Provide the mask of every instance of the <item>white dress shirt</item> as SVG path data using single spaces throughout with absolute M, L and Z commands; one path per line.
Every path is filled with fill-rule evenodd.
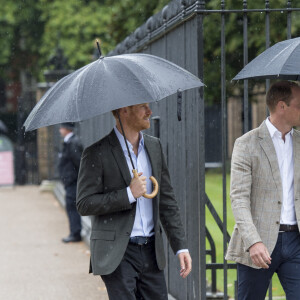
M 71 132 L 67 134 L 64 138 L 64 142 L 67 143 L 74 134 L 75 133 Z
M 131 237 L 136 236 L 152 236 L 154 233 L 153 208 L 152 199 L 148 199 L 144 197 L 139 197 L 136 200 L 132 194 L 130 187 L 127 187 L 127 192 L 130 203 L 137 202 L 136 207 L 136 212 L 135 219 L 132 232 L 131 233 Z M 150 161 L 147 153 L 144 146 L 144 140 L 143 135 L 140 131 L 140 136 L 137 157 L 134 152 L 132 144 L 127 140 L 128 145 L 132 158 L 135 168 L 139 172 L 143 172 L 143 176 L 147 176 L 146 185 L 147 193 L 152 193 L 152 183 L 149 178 L 152 174 L 152 169 Z M 128 167 L 130 171 L 131 177 L 133 177 L 131 161 L 130 160 L 123 136 L 115 126 L 114 128 L 115 132 L 119 140 L 127 162 Z
M 138 236 L 150 236 L 154 235 L 153 208 L 153 200 L 142 197 L 135 199 L 131 191 L 130 187 L 127 187 L 127 192 L 130 203 L 137 202 L 136 207 L 136 213 L 133 228 L 131 233 L 131 237 Z M 127 140 L 128 145 L 132 158 L 135 167 L 138 173 L 143 172 L 143 176 L 147 176 L 146 185 L 147 193 L 152 193 L 152 183 L 149 178 L 152 174 L 152 169 L 150 161 L 146 150 L 144 146 L 144 140 L 142 132 L 140 132 L 139 144 L 137 157 L 134 152 L 132 144 Z M 123 136 L 115 126 L 114 129 L 122 148 L 132 179 L 133 177 L 132 166 Z M 188 249 L 182 249 L 177 251 L 176 255 L 182 252 L 189 252 Z
M 272 139 L 276 152 L 281 177 L 282 187 L 282 206 L 281 211 L 280 224 L 286 224 L 293 225 L 297 223 L 296 218 L 294 202 L 294 171 L 293 148 L 293 129 L 285 135 L 285 142 L 282 138 L 282 134 L 270 121 L 268 117 L 266 120 L 266 124 Z

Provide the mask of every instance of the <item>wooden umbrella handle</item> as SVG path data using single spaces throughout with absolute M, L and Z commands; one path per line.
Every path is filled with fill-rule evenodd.
M 154 198 L 157 195 L 159 187 L 157 180 L 156 181 L 155 177 L 151 176 L 150 179 L 152 181 L 154 189 L 153 190 L 151 194 L 143 194 L 143 197 L 150 199 Z M 139 178 L 137 170 L 133 169 L 132 171 L 134 175 L 135 178 Z

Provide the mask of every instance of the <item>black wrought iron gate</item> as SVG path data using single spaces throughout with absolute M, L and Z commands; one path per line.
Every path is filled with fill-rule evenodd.
M 257 125 L 258 116 L 254 114 L 254 108 L 259 93 L 263 95 L 270 82 L 254 82 L 230 83 L 231 78 L 250 60 L 274 43 L 300 34 L 299 13 L 300 1 L 269 1 L 257 0 L 253 1 L 215 0 L 205 1 L 177 0 L 171 2 L 160 12 L 153 16 L 120 44 L 109 55 L 136 52 L 150 53 L 167 59 L 189 70 L 203 80 L 207 87 L 189 91 L 152 105 L 153 115 L 153 125 L 150 131 L 152 135 L 160 136 L 164 150 L 167 156 L 172 180 L 179 203 L 186 229 L 189 247 L 193 260 L 193 271 L 187 280 L 183 281 L 178 277 L 178 264 L 177 259 L 167 245 L 168 259 L 168 267 L 166 271 L 169 293 L 179 300 L 192 299 L 207 299 L 211 297 L 228 299 L 228 270 L 236 267 L 235 264 L 216 260 L 216 254 L 219 250 L 225 254 L 231 231 L 227 225 L 227 173 L 234 139 Z M 108 133 L 114 123 L 110 113 L 81 124 L 80 131 L 84 144 L 88 145 Z M 209 199 L 205 190 L 205 172 L 211 166 L 218 167 L 222 175 L 222 184 L 223 190 L 222 199 Z M 223 249 L 216 249 L 213 234 L 206 225 L 205 214 L 206 206 L 223 234 Z M 215 120 L 205 118 L 205 113 L 212 104 L 218 108 L 221 121 L 221 129 L 215 126 Z M 222 215 L 218 214 L 213 204 L 216 200 L 223 203 Z M 207 292 L 207 272 L 212 272 L 211 292 Z M 223 270 L 223 287 L 217 279 L 216 274 L 219 269 Z M 182 97 L 181 122 L 177 120 L 178 106 Z M 208 163 L 206 156 L 208 152 L 213 154 L 214 161 Z M 214 147 L 208 148 L 206 141 L 213 141 Z M 227 118 L 233 111 L 237 111 L 236 117 Z M 206 238 L 210 246 L 206 250 Z M 268 297 L 272 300 L 272 288 Z M 207 263 L 207 257 L 211 257 L 211 262 Z M 265 108 L 263 117 L 267 116 Z M 229 297 L 235 297 L 233 292 Z M 218 290 L 223 293 L 217 295 Z

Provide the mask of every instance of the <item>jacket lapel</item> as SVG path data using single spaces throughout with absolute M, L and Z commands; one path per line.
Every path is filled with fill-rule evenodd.
M 119 167 L 121 173 L 125 181 L 127 186 L 129 186 L 131 181 L 131 176 L 122 148 L 118 139 L 113 129 L 108 137 L 109 137 L 109 141 L 111 145 L 112 152 L 117 163 Z M 159 182 L 160 174 L 158 166 L 162 164 L 160 163 L 161 155 L 159 151 L 159 147 L 154 142 L 150 141 L 148 136 L 144 135 L 145 148 L 149 157 L 152 169 L 152 174 L 158 181 L 159 186 L 160 185 L 160 180 Z M 157 225 L 158 215 L 158 196 L 153 199 L 154 224 Z
M 281 198 L 282 196 L 282 185 L 280 171 L 278 163 L 278 161 L 275 148 L 267 127 L 264 121 L 259 128 L 259 132 L 260 144 L 264 151 L 269 161 L 272 170 L 272 174 L 276 185 L 277 186 L 278 194 Z
M 119 141 L 113 129 L 109 135 L 109 140 L 112 147 L 112 152 L 117 163 L 119 167 L 121 173 L 125 181 L 127 186 L 129 186 L 131 181 L 131 177 L 125 156 Z
M 299 193 L 298 188 L 299 190 L 300 172 L 299 168 L 300 162 L 300 139 L 299 132 L 295 130 L 294 129 L 293 138 L 293 150 L 294 168 L 294 197 L 296 198 Z

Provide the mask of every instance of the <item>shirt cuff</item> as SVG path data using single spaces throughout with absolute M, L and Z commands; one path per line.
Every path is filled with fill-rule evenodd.
M 127 192 L 128 198 L 130 203 L 132 203 L 136 202 L 136 200 L 133 195 L 129 186 L 127 188 Z
M 190 251 L 187 249 L 180 249 L 182 250 L 178 250 L 176 254 L 177 256 L 179 253 L 183 253 L 183 252 L 187 253 Z

